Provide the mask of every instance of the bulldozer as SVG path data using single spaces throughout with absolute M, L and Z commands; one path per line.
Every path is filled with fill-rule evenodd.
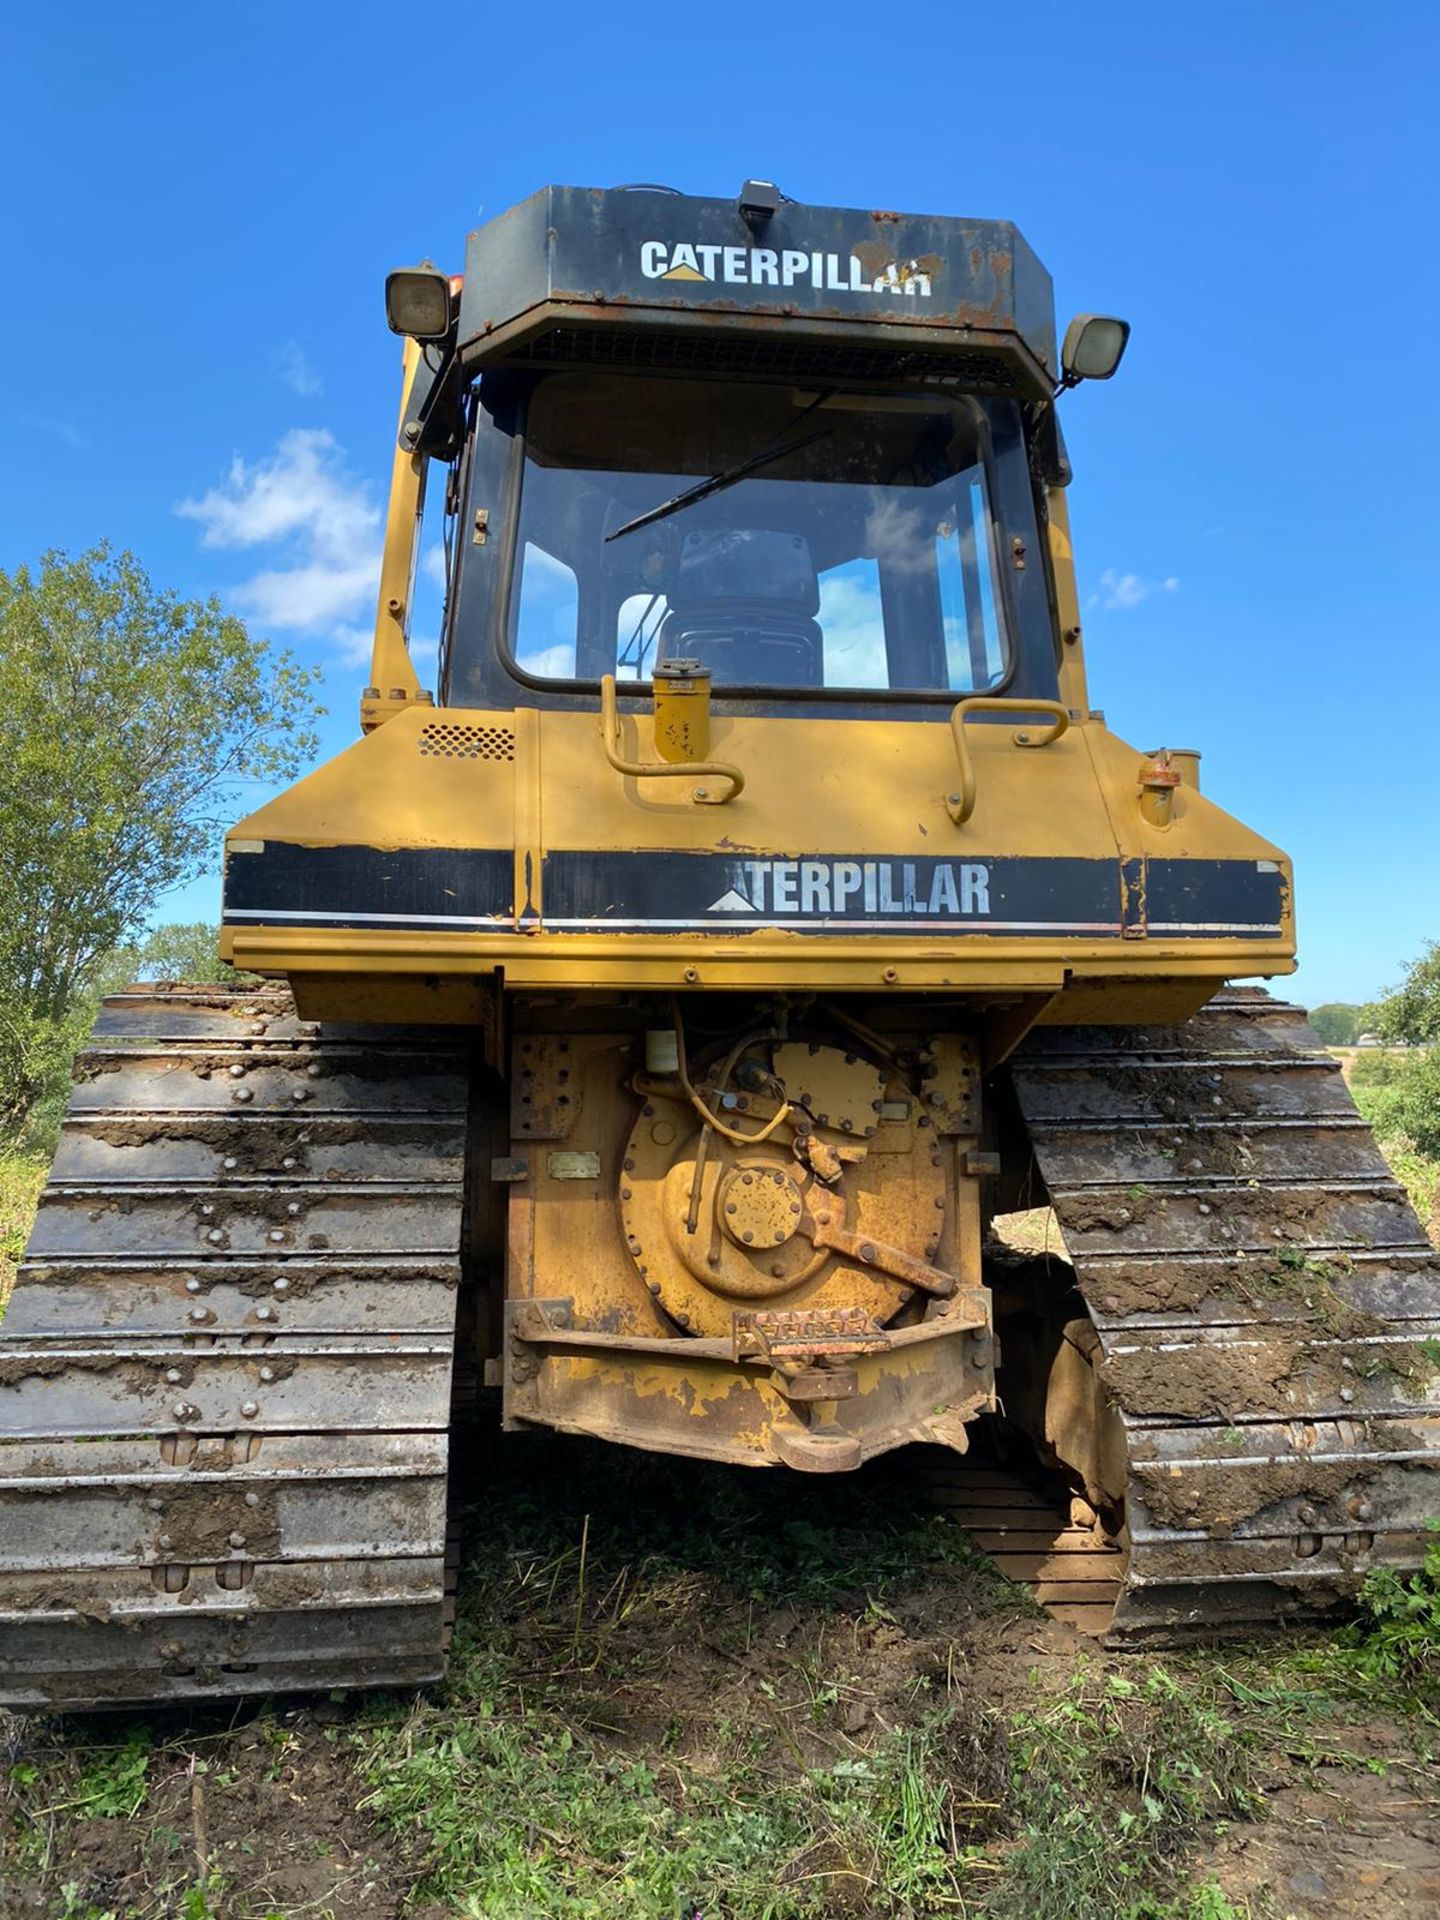
M 513 1435 L 547 1429 L 711 1462 L 833 1475 L 917 1445 L 962 1455 L 984 1423 L 1002 1422 L 1075 1492 L 1122 1571 L 1103 1632 L 1122 1648 L 1343 1613 L 1370 1567 L 1416 1565 L 1437 1486 L 1437 1257 L 1303 1013 L 1251 983 L 1295 967 L 1291 863 L 1201 790 L 1197 751 L 1128 745 L 1090 702 L 1067 508 L 1063 395 L 1116 374 L 1130 329 L 1112 315 L 1081 314 L 1058 343 L 1050 276 L 1011 223 L 801 205 L 754 179 L 734 198 L 549 187 L 470 234 L 461 276 L 423 264 L 388 277 L 387 320 L 405 345 L 374 648 L 355 743 L 237 824 L 226 838 L 222 946 L 236 985 L 140 984 L 105 1001 L 0 1336 L 0 1700 L 30 1710 L 433 1680 L 445 1667 L 451 1422 L 487 1388 Z M 1051 1207 L 1066 1254 L 1041 1268 L 996 1262 L 991 1222 L 1024 1207 Z M 443 555 L 445 601 L 433 692 L 422 686 L 411 634 L 418 571 Z

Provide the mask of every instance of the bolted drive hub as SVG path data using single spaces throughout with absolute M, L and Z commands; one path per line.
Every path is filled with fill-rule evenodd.
M 735 1244 L 758 1249 L 781 1246 L 791 1238 L 801 1223 L 802 1203 L 800 1186 L 784 1171 L 762 1167 L 737 1167 L 724 1177 L 719 1191 L 720 1225 Z

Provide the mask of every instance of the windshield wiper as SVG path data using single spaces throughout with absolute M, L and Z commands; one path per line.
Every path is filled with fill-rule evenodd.
M 824 427 L 794 440 L 773 440 L 755 454 L 635 517 L 604 537 L 607 543 L 675 513 L 734 484 L 752 472 L 833 433 L 834 427 Z M 827 391 L 811 402 L 782 429 L 783 436 L 832 395 Z

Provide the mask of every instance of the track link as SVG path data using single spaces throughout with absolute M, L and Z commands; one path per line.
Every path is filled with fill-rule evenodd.
M 1107 1638 L 1116 1644 L 1173 1640 L 1346 1612 L 1368 1567 L 1420 1563 L 1427 1519 L 1440 1511 L 1440 1262 L 1302 1010 L 1255 990 L 1228 991 L 1182 1027 L 1038 1029 L 1014 1057 L 1011 1072 L 1023 1115 L 1099 1343 L 1099 1372 L 1122 1424 L 1129 1465 L 1123 1505 L 1129 1564 Z
M 1125 1568 L 1123 1550 L 1107 1539 L 1089 1504 L 1031 1472 L 1026 1474 L 1000 1460 L 941 1455 L 928 1463 L 923 1482 L 934 1502 L 1010 1580 L 1027 1589 L 1036 1603 L 1077 1632 L 1101 1638 L 1111 1626 Z
M 464 1040 L 444 1030 L 320 1027 L 299 1021 L 283 989 L 135 988 L 106 1001 L 90 1046 L 80 1055 L 58 1152 L 0 1334 L 0 1702 L 25 1710 L 431 1680 L 443 1670 L 447 1454 L 468 1081 Z

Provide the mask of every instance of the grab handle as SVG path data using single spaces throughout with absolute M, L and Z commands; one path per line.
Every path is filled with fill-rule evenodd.
M 618 710 L 616 680 L 614 674 L 605 674 L 600 681 L 601 697 L 600 728 L 605 755 L 611 767 L 623 775 L 634 778 L 679 777 L 722 779 L 730 784 L 726 791 L 714 792 L 704 786 L 693 788 L 691 798 L 699 804 L 722 805 L 736 798 L 744 788 L 745 778 L 741 768 L 719 761 L 635 762 L 624 759 L 620 752 L 620 718 Z
M 1058 701 L 991 696 L 973 696 L 958 703 L 949 717 L 959 770 L 959 787 L 946 796 L 947 811 L 955 825 L 964 824 L 972 815 L 976 802 L 976 776 L 965 734 L 966 721 L 980 713 L 1046 714 L 1052 717 L 1049 725 L 1035 733 L 1021 728 L 1012 735 L 1013 744 L 1023 748 L 1038 748 L 1052 744 L 1066 732 L 1070 724 L 1070 711 Z

